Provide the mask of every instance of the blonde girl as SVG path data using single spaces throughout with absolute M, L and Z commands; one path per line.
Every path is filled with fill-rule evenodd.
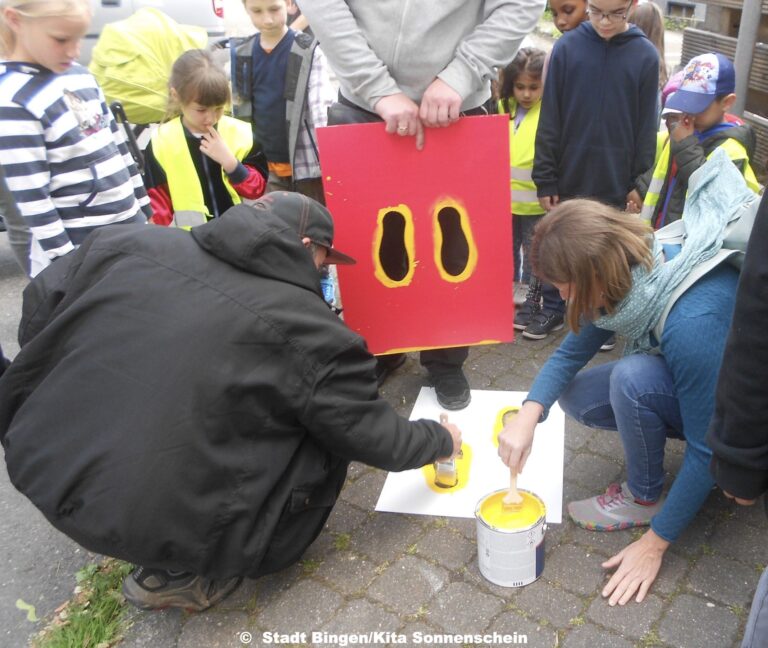
M 32 236 L 29 255 L 30 275 L 34 276 L 58 257 L 74 249 L 97 227 L 110 224 L 145 223 L 149 210 L 149 202 L 139 174 L 95 80 L 77 61 L 80 50 L 79 42 L 87 30 L 90 19 L 90 4 L 85 0 L 3 0 L 0 4 L 0 40 L 4 61 L 0 63 L 0 160 L 9 190 Z
M 177 212 L 194 212 L 208 218 L 218 217 L 244 198 L 257 198 L 265 192 L 265 160 L 254 142 L 250 124 L 224 115 L 224 111 L 231 101 L 229 84 L 225 73 L 207 50 L 190 50 L 181 55 L 174 63 L 169 82 L 169 114 L 171 118 L 156 130 L 146 151 L 147 185 L 154 213 L 153 222 L 160 225 L 181 224 L 181 219 L 173 220 Z

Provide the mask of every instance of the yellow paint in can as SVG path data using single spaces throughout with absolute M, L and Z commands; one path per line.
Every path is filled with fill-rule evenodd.
M 512 530 L 529 528 L 546 516 L 543 501 L 536 496 L 522 490 L 518 491 L 523 498 L 523 502 L 517 507 L 505 507 L 502 502 L 507 490 L 489 495 L 480 505 L 479 518 L 492 528 L 503 530 Z

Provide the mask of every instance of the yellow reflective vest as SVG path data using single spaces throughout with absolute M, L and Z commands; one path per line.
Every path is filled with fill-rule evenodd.
M 658 210 L 661 191 L 667 183 L 671 158 L 671 142 L 668 138 L 659 156 L 651 178 L 641 212 L 641 219 L 648 224 L 652 224 Z M 731 160 L 738 163 L 739 167 L 743 166 L 743 173 L 748 186 L 754 193 L 759 193 L 760 186 L 750 165 L 746 148 L 736 139 L 728 138 L 706 156 L 708 160 L 717 148 L 723 148 Z
M 510 146 L 510 173 L 511 213 L 517 215 L 540 215 L 545 213 L 538 200 L 536 188 L 531 176 L 533 167 L 536 133 L 540 116 L 541 100 L 529 109 L 515 131 L 514 116 L 517 105 L 515 101 L 511 99 L 510 104 L 509 140 Z M 499 101 L 500 112 L 503 112 L 502 102 Z
M 154 156 L 166 174 L 169 191 L 174 211 L 193 211 L 200 212 L 210 217 L 209 211 L 205 204 L 200 180 L 187 144 L 181 119 L 177 117 L 159 127 L 153 134 L 151 139 Z M 222 116 L 215 128 L 237 160 L 242 161 L 253 148 L 253 136 L 250 124 L 227 116 Z M 221 169 L 224 185 L 234 204 L 241 204 L 241 199 L 230 183 L 226 173 Z

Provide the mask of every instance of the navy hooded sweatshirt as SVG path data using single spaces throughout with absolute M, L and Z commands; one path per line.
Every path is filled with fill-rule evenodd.
M 540 119 L 536 136 L 533 175 L 539 197 L 557 195 L 561 198 L 591 197 L 624 209 L 627 194 L 633 187 L 634 179 L 653 165 L 656 141 L 659 56 L 656 49 L 640 30 L 634 26 L 608 40 L 601 38 L 587 21 L 558 40 L 553 48 L 545 84 Z

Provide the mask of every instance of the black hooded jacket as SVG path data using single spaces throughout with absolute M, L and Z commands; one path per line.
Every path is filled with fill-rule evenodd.
M 408 422 L 378 397 L 373 360 L 361 338 L 347 328 L 322 300 L 317 269 L 296 235 L 271 212 L 241 205 L 191 232 L 149 226 L 100 228 L 80 248 L 42 272 L 25 290 L 20 336 L 21 351 L 0 380 L 0 432 L 11 482 L 35 504 L 55 527 L 88 549 L 143 565 L 192 571 L 213 578 L 271 573 L 296 561 L 320 531 L 343 485 L 349 459 L 396 471 L 420 466 L 452 452 L 451 436 L 435 421 Z

